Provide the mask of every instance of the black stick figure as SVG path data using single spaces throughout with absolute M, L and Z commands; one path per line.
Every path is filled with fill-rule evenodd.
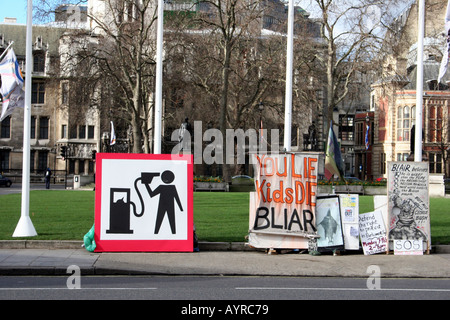
M 153 197 L 160 194 L 155 227 L 155 234 L 158 234 L 163 220 L 166 213 L 167 213 L 172 234 L 176 234 L 175 219 L 175 208 L 174 201 L 176 201 L 179 208 L 182 212 L 183 210 L 175 185 L 168 185 L 173 182 L 175 178 L 175 176 L 172 171 L 166 170 L 161 175 L 161 179 L 166 185 L 159 185 L 153 192 L 148 184 L 146 184 L 146 187 L 150 196 Z

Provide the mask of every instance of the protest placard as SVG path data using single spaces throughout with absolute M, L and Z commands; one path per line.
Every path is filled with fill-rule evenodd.
M 333 251 L 341 249 L 344 249 L 344 241 L 342 229 L 342 223 L 341 218 L 339 196 L 337 195 L 331 195 L 327 196 L 322 196 L 317 198 L 316 216 L 317 222 L 317 232 L 320 237 L 317 241 L 318 251 Z
M 359 210 L 359 195 L 355 194 L 339 194 L 340 202 L 340 206 L 342 225 L 345 247 L 346 250 L 359 250 L 359 224 L 358 220 Z
M 428 164 L 424 162 L 388 162 L 388 188 L 389 240 L 421 240 L 429 245 L 423 247 L 428 249 L 431 242 L 429 211 L 429 192 L 428 187 L 429 181 Z
M 379 211 L 374 211 L 359 215 L 359 231 L 361 242 L 363 249 L 365 255 L 369 255 L 387 251 L 387 237 L 381 212 Z
M 308 237 L 315 236 L 316 232 L 316 223 L 315 214 L 318 167 L 318 155 L 314 153 L 285 153 L 281 154 L 252 154 L 255 173 L 255 192 L 251 199 L 249 217 L 249 244 L 254 247 L 291 248 L 308 248 Z

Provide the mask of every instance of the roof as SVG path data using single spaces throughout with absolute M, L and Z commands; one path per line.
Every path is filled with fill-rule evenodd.
M 440 63 L 435 60 L 427 60 L 423 62 L 423 90 L 429 90 L 427 81 L 437 80 L 439 73 L 440 67 Z M 410 71 L 408 77 L 410 81 L 403 89 L 406 90 L 416 90 L 417 78 L 417 66 L 413 66 Z M 446 81 L 450 81 L 450 72 L 447 72 L 441 81 L 442 83 L 446 83 Z
M 25 56 L 26 52 L 26 24 L 8 24 L 0 23 L 0 34 L 3 34 L 6 42 L 14 41 L 14 50 L 17 56 Z M 48 44 L 48 49 L 51 55 L 59 55 L 59 40 L 62 35 L 68 29 L 62 28 L 57 28 L 48 26 L 44 26 L 34 25 L 32 29 L 32 35 L 33 43 L 35 42 L 37 37 L 41 36 L 44 44 Z

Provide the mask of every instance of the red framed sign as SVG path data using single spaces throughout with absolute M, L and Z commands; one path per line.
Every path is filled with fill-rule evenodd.
M 96 252 L 193 252 L 193 160 L 192 155 L 174 155 L 98 153 L 96 157 L 95 232 Z

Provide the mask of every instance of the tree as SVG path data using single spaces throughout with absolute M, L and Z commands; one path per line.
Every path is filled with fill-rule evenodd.
M 154 77 L 155 55 L 154 30 L 157 17 L 153 1 L 149 0 L 136 1 L 130 0 L 105 0 L 106 11 L 104 16 L 89 13 L 89 17 L 95 24 L 94 32 L 98 35 L 98 39 L 92 47 L 85 50 L 81 53 L 96 60 L 99 72 L 105 77 L 109 78 L 119 91 L 120 106 L 121 116 L 130 124 L 133 140 L 132 153 L 150 153 L 150 147 L 151 113 Z
M 385 33 L 393 19 L 392 15 L 404 1 L 382 0 L 311 0 L 320 13 L 321 36 L 325 43 L 326 49 L 325 53 L 318 52 L 316 56 L 326 73 L 326 90 L 327 104 L 325 112 L 328 124 L 332 118 L 333 110 L 341 103 L 348 93 L 355 73 L 363 64 L 367 69 L 367 62 L 375 62 L 379 56 Z M 378 63 L 371 63 L 374 69 L 378 68 Z
M 264 104 L 266 114 L 272 114 L 265 119 L 265 129 L 270 121 L 276 126 L 283 116 L 284 104 L 282 98 L 284 94 L 286 39 L 285 41 L 286 20 L 284 3 L 277 1 L 264 2 L 220 0 L 201 2 L 201 10 L 197 11 L 178 32 L 170 32 L 166 48 L 170 57 L 167 80 L 172 83 L 171 88 L 184 93 L 173 97 L 188 96 L 195 97 L 195 109 L 202 112 L 196 114 L 195 110 L 189 109 L 190 114 L 220 129 L 224 138 L 228 129 L 259 129 L 260 103 Z M 303 67 L 298 64 L 296 95 L 299 106 L 298 110 L 306 108 L 304 101 L 311 101 L 310 97 L 306 98 L 304 82 L 309 82 L 307 74 L 312 69 Z M 223 176 L 229 179 L 232 169 L 229 162 L 224 161 Z M 304 32 L 297 33 L 304 43 L 309 42 L 306 29 L 298 28 Z M 272 19 L 266 24 L 265 15 L 272 18 L 275 12 L 282 13 L 278 20 Z M 297 53 L 300 61 L 306 57 L 302 52 L 309 45 L 304 45 Z M 271 33 L 263 33 L 262 28 L 271 28 Z M 227 155 L 226 145 L 222 154 Z M 311 59 L 310 55 L 306 58 Z
M 64 45 L 61 51 L 61 77 L 71 79 L 78 86 L 89 87 L 83 93 L 85 99 L 90 100 L 90 105 L 98 108 L 102 114 L 108 118 L 106 122 L 109 126 L 109 120 L 116 118 L 127 123 L 131 131 L 133 153 L 149 153 L 151 149 L 151 113 L 153 105 L 155 54 L 155 22 L 157 18 L 154 2 L 150 0 L 137 1 L 133 0 L 103 0 L 98 2 L 96 7 L 87 13 L 90 30 L 82 29 L 68 29 L 62 41 Z M 95 8 L 101 8 L 97 12 Z

